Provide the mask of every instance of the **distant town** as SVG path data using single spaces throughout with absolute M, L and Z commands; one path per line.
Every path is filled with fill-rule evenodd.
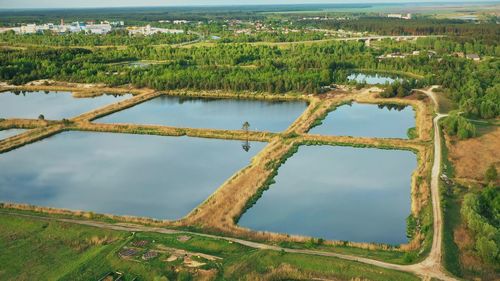
M 133 26 L 125 27 L 124 21 L 115 21 L 111 22 L 107 21 L 102 21 L 98 23 L 93 21 L 83 22 L 78 21 L 70 23 L 65 23 L 63 18 L 61 19 L 60 24 L 47 23 L 43 24 L 26 24 L 16 27 L 0 27 L 0 33 L 12 31 L 17 34 L 35 34 L 48 32 L 56 34 L 76 33 L 95 34 L 104 35 L 116 29 L 127 30 L 130 35 L 151 35 L 160 33 L 171 34 L 177 34 L 184 33 L 184 30 L 180 29 L 172 29 L 152 27 L 149 25 L 139 27 Z M 182 21 L 175 21 L 174 24 L 188 23 L 184 20 Z

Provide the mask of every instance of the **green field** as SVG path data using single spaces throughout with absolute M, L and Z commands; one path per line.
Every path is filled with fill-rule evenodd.
M 207 274 L 216 280 L 253 280 L 258 276 L 264 280 L 280 280 L 320 278 L 336 278 L 342 280 L 356 278 L 371 280 L 419 280 L 414 276 L 407 274 L 334 258 L 285 253 L 267 250 L 257 250 L 226 241 L 191 235 L 188 241 L 178 241 L 180 234 L 132 233 L 109 230 L 46 219 L 5 214 L 0 214 L 0 247 L 2 251 L 0 258 L 0 280 L 32 280 L 34 275 L 39 280 L 97 280 L 110 272 L 121 272 L 126 280 L 182 280 L 192 280 Z M 141 254 L 151 249 L 157 249 L 161 246 L 170 249 L 184 250 L 188 252 L 206 254 L 221 258 L 214 261 L 207 260 L 202 257 L 194 259 L 205 264 L 198 268 L 189 268 L 179 260 L 167 262 L 168 254 L 162 253 L 157 257 L 147 261 L 140 258 Z M 133 247 L 133 241 L 149 241 L 146 246 L 141 247 L 135 258 L 124 259 L 119 256 L 124 247 Z

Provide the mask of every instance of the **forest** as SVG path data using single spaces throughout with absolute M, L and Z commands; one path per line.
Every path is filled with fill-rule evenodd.
M 474 246 L 479 255 L 485 262 L 498 265 L 500 257 L 500 249 L 498 248 L 500 236 L 499 230 L 500 226 L 500 214 L 498 213 L 500 209 L 500 194 L 494 184 L 497 178 L 494 178 L 491 185 L 478 193 L 469 193 L 464 196 L 464 200 L 462 206 L 461 213 L 465 220 L 469 229 L 471 229 L 474 236 Z

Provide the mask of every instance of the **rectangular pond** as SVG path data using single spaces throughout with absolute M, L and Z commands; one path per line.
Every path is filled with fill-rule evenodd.
M 21 129 L 9 129 L 5 130 L 0 130 L 0 140 L 1 140 L 14 136 L 18 134 L 20 134 L 26 131 L 27 130 Z
M 412 152 L 406 151 L 326 146 L 301 146 L 298 151 L 280 167 L 274 183 L 251 208 L 244 213 L 238 224 L 255 230 L 294 234 L 334 240 L 396 244 L 407 242 L 406 233 L 406 217 L 410 215 L 411 191 L 411 175 L 416 166 L 416 156 Z
M 352 103 L 351 105 L 344 105 L 340 106 L 328 114 L 321 124 L 313 128 L 309 132 L 310 134 L 333 135 L 343 136 L 366 137 L 391 138 L 408 138 L 408 129 L 415 127 L 415 112 L 411 106 L 406 106 L 386 104 L 384 105 Z
M 277 132 L 282 131 L 289 127 L 298 116 L 304 111 L 307 106 L 306 102 L 300 101 L 275 101 L 231 99 L 198 98 L 171 96 L 162 96 L 140 104 L 133 107 L 104 117 L 95 121 L 103 123 L 125 123 L 161 125 L 177 127 L 206 128 L 236 130 L 241 129 L 244 122 L 250 122 L 250 130 L 270 131 Z
M 250 163 L 250 159 L 265 146 L 265 143 L 252 142 L 249 153 L 244 150 L 240 141 L 234 141 L 180 137 L 170 137 L 101 133 L 65 132 L 49 138 L 0 155 L 0 201 L 34 204 L 35 205 L 125 215 L 144 216 L 165 219 L 178 219 L 186 215 L 219 187 L 225 180 Z
M 118 95 L 113 95 L 105 94 L 100 96 L 85 98 L 74 98 L 70 92 L 38 91 L 33 92 L 6 92 L 0 93 L 0 118 L 21 118 L 36 119 L 42 114 L 46 119 L 59 120 L 65 118 L 72 118 L 91 110 L 132 97 L 132 94 Z

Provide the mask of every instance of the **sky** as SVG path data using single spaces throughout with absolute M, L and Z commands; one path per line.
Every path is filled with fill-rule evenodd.
M 125 7 L 130 6 L 134 7 L 141 6 L 180 6 L 203 5 L 236 5 L 241 5 L 252 4 L 256 5 L 267 4 L 292 4 L 331 3 L 386 3 L 417 2 L 437 2 L 430 0 L 356 0 L 237 0 L 239 1 L 231 0 L 78 0 L 74 1 L 62 0 L 0 0 L 0 9 L 16 9 L 20 8 L 24 9 L 35 8 L 69 8 L 92 7 Z M 480 2 L 477 0 L 439 0 L 439 2 Z

